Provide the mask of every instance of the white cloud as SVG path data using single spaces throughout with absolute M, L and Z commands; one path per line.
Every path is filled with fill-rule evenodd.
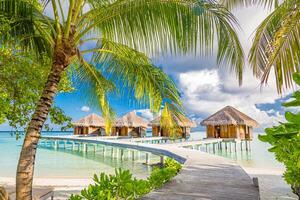
M 259 109 L 254 105 L 265 103 L 275 103 L 275 99 L 279 98 L 276 92 L 276 87 L 265 87 L 262 92 L 256 85 L 260 82 L 251 76 L 250 72 L 245 72 L 247 73 L 246 77 L 250 77 L 248 81 L 246 81 L 242 87 L 239 87 L 233 76 L 227 72 L 219 72 L 216 70 L 210 70 L 204 69 L 204 70 L 182 73 L 178 75 L 180 89 L 183 93 L 183 100 L 186 110 L 190 113 L 196 113 L 202 116 L 207 116 L 212 114 L 225 106 L 230 105 L 235 107 L 255 119 L 264 127 L 277 124 L 278 121 L 283 121 L 283 116 L 278 112 L 274 110 L 270 116 L 268 112 Z
M 82 106 L 81 109 L 81 111 L 85 112 L 89 112 L 90 110 L 91 109 L 87 106 Z
M 138 109 L 140 110 L 135 110 L 135 113 L 140 116 L 148 120 L 149 121 L 153 120 L 154 116 L 154 114 L 149 110 L 151 109 Z

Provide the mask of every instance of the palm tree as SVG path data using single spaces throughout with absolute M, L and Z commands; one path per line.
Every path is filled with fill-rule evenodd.
M 40 2 L 36 0 L 0 0 L 0 16 L 10 22 L 10 29 L 8 33 L 24 51 L 35 51 L 38 58 L 48 55 L 52 60 L 52 66 L 41 97 L 36 105 L 36 109 L 28 126 L 17 167 L 16 184 L 17 199 L 27 200 L 32 198 L 32 184 L 36 151 L 41 131 L 54 99 L 62 74 L 70 70 L 77 80 L 84 84 L 97 103 L 103 115 L 108 121 L 108 128 L 113 111 L 108 102 L 107 95 L 117 90 L 122 93 L 133 94 L 139 103 L 147 103 L 153 111 L 157 111 L 164 102 L 176 113 L 182 113 L 182 108 L 178 91 L 171 79 L 158 68 L 154 66 L 146 55 L 157 55 L 161 53 L 183 54 L 189 52 L 199 52 L 203 55 L 213 52 L 216 40 L 218 45 L 217 58 L 218 63 L 231 65 L 241 84 L 243 68 L 243 53 L 234 26 L 237 22 L 230 12 L 224 7 L 214 1 L 182 0 L 70 0 L 66 1 L 56 0 L 48 0 Z M 0 40 L 5 41 L 8 37 L 3 35 Z M 85 56 L 92 54 L 92 58 Z
M 270 75 L 271 69 L 274 69 L 277 87 L 277 92 L 282 93 L 284 89 L 292 88 L 293 84 L 292 74 L 295 72 L 299 73 L 300 69 L 300 0 L 286 0 L 282 1 L 276 0 L 221 0 L 222 3 L 231 8 L 237 5 L 243 5 L 260 4 L 274 9 L 268 17 L 261 23 L 257 29 L 249 56 L 249 60 L 255 75 L 261 79 L 262 84 L 266 84 Z

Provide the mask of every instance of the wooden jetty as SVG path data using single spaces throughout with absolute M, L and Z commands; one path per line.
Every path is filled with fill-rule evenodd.
M 147 139 L 148 143 L 138 140 L 125 139 L 121 140 L 112 139 L 110 140 L 97 137 L 80 138 L 82 137 L 43 136 L 40 145 L 46 145 L 58 148 L 73 148 L 73 144 L 80 146 L 81 150 L 86 151 L 94 145 L 103 145 L 107 148 L 126 148 L 132 150 L 129 152 L 137 153 L 137 150 L 147 152 L 145 158 L 145 162 L 149 164 L 150 154 L 159 155 L 162 163 L 165 156 L 170 157 L 183 164 L 183 167 L 179 174 L 171 181 L 158 190 L 154 191 L 142 198 L 146 200 L 163 199 L 167 200 L 172 199 L 228 199 L 259 200 L 259 188 L 253 184 L 253 182 L 247 173 L 241 167 L 231 160 L 218 156 L 199 151 L 195 149 L 183 148 L 182 147 L 218 144 L 222 143 L 223 148 L 228 141 L 221 139 L 206 139 L 198 141 L 166 142 L 161 138 Z M 149 143 L 160 140 L 164 142 L 156 143 Z

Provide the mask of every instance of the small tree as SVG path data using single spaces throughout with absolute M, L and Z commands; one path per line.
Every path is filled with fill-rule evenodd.
M 284 177 L 287 183 L 290 184 L 293 191 L 300 199 L 300 112 L 294 113 L 287 111 L 285 114 L 285 119 L 288 121 L 284 123 L 280 123 L 280 125 L 265 129 L 266 135 L 260 135 L 259 138 L 261 141 L 270 143 L 273 146 L 268 150 L 274 153 L 277 160 L 285 165 L 286 169 L 284 173 Z M 300 89 L 291 96 L 294 98 L 292 101 L 282 104 L 285 107 L 300 107 Z M 300 86 L 300 74 L 296 73 L 292 76 L 296 84 Z

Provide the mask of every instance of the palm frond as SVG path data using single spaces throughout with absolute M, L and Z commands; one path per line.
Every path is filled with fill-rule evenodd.
M 124 45 L 103 39 L 98 42 L 97 48 L 93 57 L 92 62 L 101 65 L 100 69 L 109 79 L 113 81 L 119 86 L 118 89 L 122 96 L 131 95 L 133 94 L 138 103 L 149 106 L 151 110 L 158 112 L 163 102 L 166 101 L 172 102 L 182 109 L 179 93 L 173 81 L 160 69 L 152 65 L 148 57 L 141 53 Z
M 87 99 L 91 101 L 90 103 L 100 109 L 103 116 L 106 120 L 106 133 L 109 134 L 115 114 L 112 109 L 108 100 L 107 95 L 115 89 L 115 85 L 111 81 L 107 80 L 97 68 L 91 64 L 85 61 L 82 56 L 78 52 L 78 58 L 73 65 L 74 67 L 75 73 L 73 73 L 75 80 L 75 82 L 81 84 L 83 94 L 85 94 Z
M 54 47 L 54 41 L 50 35 L 54 33 L 51 28 L 52 22 L 49 18 L 44 15 L 39 7 L 38 3 L 34 1 L 16 0 L 0 0 L 0 17 L 6 19 L 10 24 L 10 30 L 5 34 L 1 36 L 1 42 L 8 42 L 12 40 L 25 50 L 33 50 L 39 55 L 46 53 L 51 56 L 52 50 L 50 47 Z
M 163 108 L 161 112 L 160 127 L 161 127 L 166 130 L 169 134 L 170 138 L 178 138 L 178 137 L 180 133 L 180 128 L 175 119 L 175 118 L 180 119 L 182 118 L 183 114 L 174 104 L 170 103 L 165 103 Z
M 284 88 L 288 88 L 292 87 L 292 73 L 299 72 L 300 68 L 300 29 L 300 11 L 299 7 L 300 3 L 298 1 L 298 6 L 285 3 L 282 4 L 264 20 L 258 28 L 254 40 L 253 45 L 250 52 L 249 57 L 254 74 L 261 78 L 262 83 L 267 83 L 271 69 L 274 68 L 278 93 L 282 93 Z
M 213 1 L 179 0 L 131 0 L 127 1 L 121 0 L 117 0 L 110 3 L 100 4 L 93 4 L 94 8 L 82 15 L 81 19 L 78 24 L 78 30 L 77 41 L 83 38 L 95 34 L 101 33 L 102 37 L 115 42 L 123 44 L 151 56 L 164 53 L 183 54 L 192 52 L 204 55 L 211 54 L 214 50 L 215 46 L 219 45 L 218 52 L 218 60 L 220 64 L 223 59 L 225 64 L 229 64 L 237 73 L 237 77 L 241 78 L 242 69 L 244 65 L 243 61 L 244 57 L 243 52 L 234 27 L 237 23 L 233 15 L 223 6 Z M 222 42 L 224 38 L 226 45 Z

